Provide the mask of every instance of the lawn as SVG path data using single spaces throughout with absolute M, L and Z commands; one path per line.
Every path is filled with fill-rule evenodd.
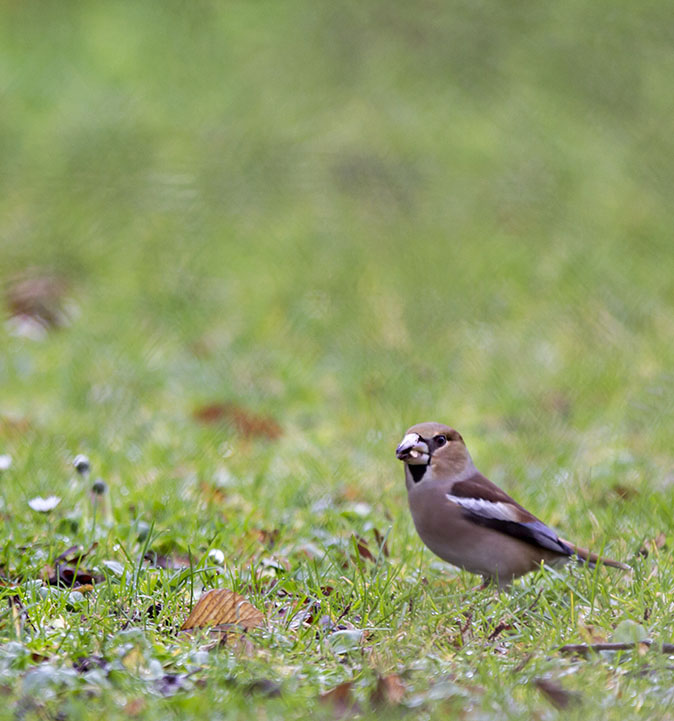
M 0 331 L 0 692 L 0 719 L 316 718 L 529 719 L 567 718 L 674 719 L 672 660 L 659 646 L 673 641 L 674 365 L 674 95 L 674 8 L 662 2 L 625 3 L 373 2 L 27 2 L 0 8 L 0 275 L 3 315 Z M 458 427 L 480 469 L 563 536 L 632 565 L 632 576 L 607 568 L 542 570 L 517 582 L 510 593 L 473 589 L 480 580 L 441 563 L 418 540 L 407 509 L 403 473 L 394 451 L 407 426 L 430 419 Z M 264 621 L 244 632 L 180 631 L 195 601 L 209 588 L 234 590 L 264 614 Z M 574 655 L 559 649 L 568 644 L 647 641 L 628 650 Z M 78 453 L 89 457 L 91 473 L 79 474 L 72 464 Z

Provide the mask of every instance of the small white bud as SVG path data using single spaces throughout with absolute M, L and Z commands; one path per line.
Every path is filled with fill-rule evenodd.
M 73 461 L 73 465 L 78 473 L 81 475 L 85 475 L 89 473 L 90 469 L 90 463 L 88 457 L 82 454 L 78 454 Z

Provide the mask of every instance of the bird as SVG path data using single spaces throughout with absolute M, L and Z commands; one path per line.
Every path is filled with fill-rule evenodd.
M 559 537 L 555 531 L 519 504 L 504 491 L 478 471 L 460 433 L 450 426 L 434 422 L 425 422 L 410 427 L 397 447 L 395 456 L 404 463 L 409 506 L 415 527 L 422 541 L 437 556 L 457 567 L 482 576 L 484 587 L 494 584 L 501 589 L 510 587 L 514 579 L 539 568 L 542 563 L 555 566 L 573 559 L 593 565 L 599 563 L 626 571 L 632 570 L 626 564 L 602 557 Z

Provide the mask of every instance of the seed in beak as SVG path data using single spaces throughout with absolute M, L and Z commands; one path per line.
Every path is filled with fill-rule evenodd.
M 415 459 L 419 457 L 419 452 L 415 450 L 411 450 L 409 454 L 411 458 L 413 458 Z

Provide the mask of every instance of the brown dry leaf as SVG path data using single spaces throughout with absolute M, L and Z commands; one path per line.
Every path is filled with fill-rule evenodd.
M 372 529 L 375 537 L 376 543 L 385 557 L 389 557 L 389 550 L 387 544 L 386 538 L 376 527 Z
M 214 589 L 202 595 L 183 624 L 181 630 L 206 627 L 210 626 L 237 625 L 241 626 L 246 630 L 261 625 L 264 619 L 264 615 L 243 597 L 227 589 Z
M 356 534 L 353 534 L 353 538 L 355 539 L 358 553 L 360 557 L 366 560 L 375 561 L 375 557 L 372 553 L 369 548 L 366 540 L 362 537 Z
M 358 502 L 362 500 L 363 494 L 362 487 L 361 485 L 349 484 L 341 490 L 340 499 L 347 502 Z
M 627 501 L 637 497 L 639 495 L 639 491 L 634 488 L 618 483 L 617 483 L 612 486 L 612 491 L 621 499 Z
M 213 403 L 201 406 L 193 411 L 193 416 L 195 420 L 205 424 L 212 424 L 219 423 L 226 420 L 226 409 L 225 404 L 219 403 Z
M 0 437 L 13 438 L 24 435 L 30 430 L 31 426 L 30 422 L 25 418 L 4 416 L 0 418 Z
M 275 546 L 278 539 L 280 533 L 279 529 L 268 530 L 266 529 L 257 529 L 257 538 L 260 543 L 271 549 Z
M 10 280 L 5 290 L 5 294 L 8 311 L 10 316 L 19 320 L 33 322 L 44 329 L 61 327 L 68 323 L 68 317 L 63 306 L 63 301 L 67 288 L 65 281 L 52 273 L 39 269 L 30 269 Z
M 42 570 L 41 575 L 44 582 L 51 586 L 57 586 L 71 589 L 75 586 L 87 586 L 96 583 L 102 583 L 105 579 L 102 574 L 97 574 L 90 570 L 83 568 L 57 563 L 53 569 L 51 566 L 45 566 Z
M 94 590 L 94 586 L 91 584 L 81 584 L 83 585 L 78 585 L 73 587 L 72 590 L 83 594 L 92 592 Z
M 146 700 L 140 696 L 136 698 L 132 699 L 126 703 L 123 710 L 125 714 L 130 717 L 134 717 L 139 715 L 145 711 L 147 704 Z
M 502 632 L 511 630 L 513 629 L 513 625 L 506 622 L 501 622 L 496 625 L 493 631 L 489 635 L 487 640 L 491 641 L 495 640 Z
M 277 439 L 282 435 L 282 429 L 275 419 L 269 416 L 254 413 L 232 402 L 215 402 L 198 408 L 192 413 L 195 420 L 205 424 L 230 423 L 240 435 L 246 438 L 254 438 Z
M 390 705 L 397 705 L 401 703 L 404 697 L 406 690 L 401 678 L 397 675 L 394 674 L 378 678 L 377 685 L 371 696 L 371 701 L 375 706 Z
M 82 546 L 75 545 L 68 548 L 55 559 L 55 564 L 59 564 L 64 563 L 73 565 L 77 565 L 96 549 L 98 545 L 98 542 L 94 542 L 86 551 Z
M 239 434 L 247 438 L 257 438 L 278 439 L 282 434 L 282 429 L 275 419 L 269 416 L 261 415 L 253 413 L 235 404 L 226 404 L 227 418 L 234 426 Z
M 202 480 L 199 485 L 199 489 L 200 495 L 207 503 L 222 507 L 226 504 L 227 498 L 227 494 L 220 488 L 212 484 Z
M 359 707 L 352 694 L 353 681 L 348 681 L 340 684 L 334 688 L 320 695 L 318 700 L 322 704 L 332 706 L 336 718 L 341 718 L 349 714 L 354 714 L 359 712 Z
M 651 552 L 656 552 L 666 546 L 666 535 L 664 532 L 660 532 L 654 539 L 647 540 L 643 545 L 639 551 L 639 554 L 646 558 Z
M 533 680 L 536 686 L 550 702 L 554 706 L 558 709 L 564 709 L 580 703 L 581 699 L 579 694 L 566 690 L 557 682 L 549 679 L 541 678 L 537 678 Z

